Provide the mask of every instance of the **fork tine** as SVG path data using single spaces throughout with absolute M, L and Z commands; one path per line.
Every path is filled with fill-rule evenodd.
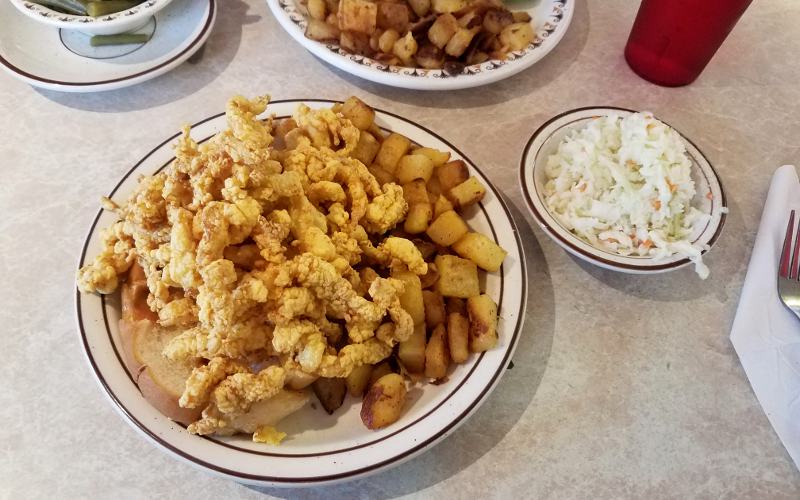
M 793 236 L 795 212 L 796 211 L 792 210 L 785 235 L 779 266 L 779 276 L 783 278 L 789 278 L 789 274 L 791 254 Z
M 793 253 L 791 263 L 790 275 L 790 279 L 797 279 L 800 277 L 798 272 L 798 268 L 800 264 L 800 256 L 798 255 L 800 248 L 800 226 L 799 224 L 795 239 Z M 797 223 L 800 224 L 800 219 Z

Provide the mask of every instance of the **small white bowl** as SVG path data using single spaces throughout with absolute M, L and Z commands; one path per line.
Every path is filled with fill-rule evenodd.
M 595 247 L 562 226 L 550 212 L 543 199 L 543 190 L 545 182 L 545 168 L 548 157 L 555 153 L 560 143 L 570 131 L 581 127 L 596 117 L 614 114 L 625 117 L 636 111 L 614 107 L 586 107 L 565 112 L 547 121 L 532 135 L 523 153 L 520 169 L 520 185 L 527 204 L 542 229 L 560 246 L 578 258 L 607 269 L 634 274 L 650 274 L 671 271 L 692 263 L 688 258 L 678 255 L 660 259 L 644 256 L 625 256 Z M 701 227 L 696 227 L 691 237 L 692 242 L 699 245 L 711 247 L 720 236 L 727 212 L 724 190 L 715 171 L 700 150 L 682 134 L 678 132 L 684 143 L 692 164 L 692 175 L 697 193 L 692 201 L 692 206 L 709 215 L 709 221 Z
M 73 15 L 61 13 L 39 4 L 34 3 L 27 0 L 9 0 L 20 12 L 37 21 L 62 29 L 75 30 L 91 35 L 107 35 L 124 33 L 142 27 L 157 12 L 168 5 L 173 0 L 147 0 L 133 8 L 104 16 L 96 17 Z

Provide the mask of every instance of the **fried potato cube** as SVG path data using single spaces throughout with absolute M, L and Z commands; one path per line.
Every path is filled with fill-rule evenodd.
M 414 56 L 417 52 L 418 48 L 418 44 L 414 38 L 412 32 L 408 31 L 405 36 L 396 41 L 393 47 L 392 53 L 396 56 L 407 66 L 411 66 L 413 61 Z
M 486 188 L 476 177 L 472 176 L 460 184 L 450 189 L 449 194 L 450 201 L 455 205 L 457 209 L 464 208 L 482 200 L 486 193 Z
M 368 131 L 381 144 L 384 140 L 384 134 L 380 127 L 376 124 L 374 121 Z
M 431 290 L 423 290 L 423 300 L 425 308 L 425 322 L 428 329 L 434 328 L 439 325 L 444 324 L 446 320 L 446 312 L 443 298 L 439 292 Z
M 380 2 L 378 3 L 377 24 L 378 27 L 385 30 L 392 29 L 400 33 L 406 32 L 409 21 L 409 8 L 403 3 Z
M 451 245 L 463 237 L 469 230 L 467 225 L 463 220 L 456 212 L 451 210 L 443 213 L 436 218 L 429 226 L 426 233 L 433 242 L 443 246 L 447 246 Z
M 310 16 L 314 19 L 324 21 L 327 15 L 327 8 L 326 4 L 324 0 L 308 0 L 307 7 Z
M 340 38 L 340 31 L 337 27 L 322 21 L 313 18 L 308 20 L 308 23 L 305 32 L 305 36 L 311 40 L 322 41 L 338 41 Z
M 449 297 L 446 302 L 446 310 L 447 314 L 456 313 L 463 314 L 466 318 L 466 302 L 464 299 L 456 297 Z
M 432 0 L 432 8 L 434 12 L 442 14 L 447 13 L 455 12 L 460 10 L 467 6 L 467 0 Z
M 459 312 L 450 312 L 447 317 L 447 325 L 448 345 L 452 361 L 457 364 L 465 363 L 469 356 L 469 321 L 465 315 Z
M 481 294 L 480 291 L 477 267 L 474 262 L 451 255 L 438 255 L 434 261 L 440 274 L 439 279 L 436 284 L 436 290 L 440 292 L 442 296 L 466 298 Z
M 392 52 L 394 44 L 398 40 L 400 36 L 398 32 L 392 29 L 388 29 L 382 33 L 380 37 L 378 42 L 379 50 L 384 53 L 390 54 Z
M 361 419 L 365 426 L 370 429 L 379 429 L 387 426 L 397 421 L 402 413 L 406 400 L 407 391 L 403 377 L 397 374 L 387 374 L 375 382 L 366 393 L 360 413 Z
M 431 0 L 406 0 L 411 8 L 418 17 L 423 17 L 430 11 L 431 5 Z
M 469 65 L 480 64 L 488 60 L 490 56 L 486 52 L 480 51 L 470 51 L 465 62 Z
M 469 171 L 465 163 L 461 160 L 454 160 L 436 168 L 436 175 L 439 180 L 442 192 L 446 192 L 465 181 L 469 178 Z
M 382 34 L 382 29 L 377 29 L 370 35 L 369 42 L 371 50 L 375 52 L 379 52 L 380 48 L 379 43 L 380 37 Z
M 361 397 L 364 393 L 369 384 L 370 376 L 373 370 L 372 365 L 361 365 L 354 368 L 345 380 L 349 394 L 355 397 Z
M 363 131 L 368 130 L 374 121 L 375 116 L 375 112 L 371 107 L 355 96 L 350 96 L 342 105 L 341 112 L 344 117 L 348 119 L 359 129 Z
M 432 176 L 426 184 L 430 199 L 433 203 L 438 198 L 441 193 L 441 187 L 438 179 L 436 176 Z
M 430 203 L 427 202 L 423 203 L 416 203 L 409 206 L 409 210 L 403 227 L 406 233 L 413 235 L 425 232 L 428 227 L 432 217 L 432 207 Z
M 507 26 L 514 23 L 514 19 L 512 14 L 509 10 L 495 8 L 493 9 L 489 9 L 485 14 L 483 18 L 483 26 L 484 30 L 492 34 L 497 35 Z
M 464 28 L 459 28 L 455 34 L 450 38 L 445 47 L 445 53 L 454 57 L 460 57 L 466 51 L 475 35 L 482 29 L 478 26 L 470 29 Z
M 371 165 L 380 148 L 380 143 L 368 132 L 361 130 L 358 142 L 353 150 L 350 154 L 351 157 L 360 161 L 365 165 Z
M 438 281 L 439 275 L 438 270 L 434 263 L 427 263 L 428 270 L 424 275 L 420 275 L 420 279 L 421 285 L 424 290 L 433 286 Z
M 436 379 L 444 378 L 447 374 L 447 370 L 450 362 L 449 348 L 446 329 L 444 325 L 440 324 L 433 331 L 426 347 L 425 356 L 425 369 L 424 373 L 427 378 Z
M 483 352 L 492 348 L 497 344 L 498 338 L 496 329 L 497 325 L 497 305 L 487 294 L 483 294 L 467 298 L 467 310 L 469 318 L 470 351 L 475 352 Z
M 467 9 L 467 12 L 457 18 L 459 23 L 459 27 L 470 29 L 482 25 L 482 15 L 474 8 L 471 9 Z
M 514 51 L 522 50 L 530 44 L 534 37 L 533 29 L 529 22 L 519 22 L 506 26 L 499 35 L 500 43 L 509 50 Z
M 409 206 L 420 203 L 430 203 L 428 192 L 426 186 L 425 181 L 421 179 L 416 179 L 401 186 L 403 190 L 404 198 Z
M 429 42 L 424 42 L 419 48 L 415 56 L 416 63 L 421 67 L 427 69 L 439 69 L 443 67 L 445 60 L 444 52 L 438 47 Z
M 438 218 L 442 214 L 448 211 L 454 210 L 454 206 L 444 195 L 440 194 L 436 200 L 434 204 L 434 218 Z
M 395 180 L 393 175 L 377 165 L 373 164 L 372 166 L 368 167 L 369 172 L 375 177 L 377 181 L 381 186 L 385 184 L 394 182 Z
M 370 38 L 369 34 L 353 31 L 341 31 L 339 38 L 339 44 L 341 48 L 350 52 L 363 55 L 369 55 L 372 50 L 369 43 Z
M 404 282 L 405 287 L 399 298 L 401 306 L 412 318 L 415 325 L 420 324 L 424 324 L 425 318 L 424 305 L 420 280 L 416 274 L 406 269 L 392 268 L 391 276 Z
M 437 17 L 433 24 L 431 26 L 428 31 L 428 38 L 431 43 L 439 49 L 443 49 L 459 29 L 460 27 L 457 20 L 452 14 L 447 13 Z
M 426 338 L 426 331 L 424 323 L 415 325 L 413 333 L 410 338 L 405 341 L 399 343 L 397 354 L 404 367 L 411 373 L 421 373 L 424 371 Z
M 341 378 L 324 378 L 320 377 L 312 385 L 313 390 L 326 412 L 331 414 L 342 405 L 347 389 L 345 380 Z
M 380 166 L 393 175 L 399 161 L 407 152 L 411 145 L 410 140 L 404 136 L 396 133 L 392 133 L 383 140 L 375 161 Z
M 353 31 L 369 35 L 373 33 L 377 25 L 377 4 L 364 0 L 340 0 L 338 10 L 339 29 L 343 31 Z
M 384 361 L 373 366 L 369 380 L 368 386 L 372 386 L 375 382 L 384 376 L 394 372 L 389 361 Z
M 437 150 L 433 148 L 425 147 L 421 147 L 416 149 L 411 153 L 428 157 L 431 161 L 435 167 L 437 167 L 447 163 L 450 157 L 450 152 L 445 152 Z
M 526 12 L 522 11 L 518 11 L 516 12 L 512 12 L 512 16 L 515 23 L 529 23 L 532 19 L 530 15 Z
M 394 173 L 401 185 L 416 179 L 422 179 L 427 183 L 433 174 L 434 166 L 430 159 L 427 156 L 419 154 L 407 154 L 400 159 Z
M 475 232 L 471 232 L 466 234 L 460 239 L 452 245 L 453 250 L 459 255 L 476 263 L 482 269 L 491 272 L 499 270 L 507 254 L 505 250 L 483 234 Z

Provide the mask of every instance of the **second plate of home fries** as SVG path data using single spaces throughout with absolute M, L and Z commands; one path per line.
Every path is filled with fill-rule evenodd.
M 234 96 L 223 113 L 202 120 L 147 152 L 110 192 L 91 227 L 79 263 L 76 307 L 85 353 L 100 385 L 125 420 L 162 450 L 199 467 L 244 483 L 287 486 L 324 484 L 367 475 L 401 463 L 440 441 L 466 420 L 489 395 L 508 366 L 522 330 L 528 285 L 524 257 L 514 221 L 497 190 L 465 155 L 439 135 L 404 118 L 375 109 L 354 96 L 342 102 L 315 100 L 270 101 L 267 97 Z
M 481 86 L 509 77 L 533 65 L 551 51 L 565 34 L 573 15 L 575 0 L 388 0 L 384 1 L 360 0 L 266 0 L 273 14 L 287 33 L 316 56 L 345 71 L 365 79 L 392 86 L 423 90 L 450 90 Z

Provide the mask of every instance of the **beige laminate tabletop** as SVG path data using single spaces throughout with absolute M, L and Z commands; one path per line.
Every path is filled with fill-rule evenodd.
M 100 94 L 72 95 L 37 90 L 0 74 L 0 350 L 2 357 L 0 399 L 0 498 L 215 498 L 308 497 L 384 498 L 406 496 L 430 498 L 800 498 L 800 475 L 771 428 L 746 379 L 728 337 L 771 172 L 783 163 L 800 163 L 800 3 L 796 0 L 756 0 L 700 79 L 688 87 L 672 89 L 653 86 L 631 73 L 621 55 L 638 3 L 631 0 L 578 1 L 573 23 L 561 44 L 539 64 L 517 76 L 485 88 L 445 93 L 414 92 L 371 84 L 331 68 L 309 54 L 282 31 L 262 0 L 223 0 L 215 28 L 200 60 L 133 88 Z M 354 93 L 373 105 L 413 119 L 443 135 L 475 161 L 507 196 L 524 237 L 531 281 L 527 320 L 514 363 L 488 401 L 466 424 L 434 449 L 404 465 L 363 480 L 315 490 L 257 490 L 207 475 L 156 450 L 122 420 L 101 393 L 84 360 L 74 319 L 74 270 L 84 236 L 103 195 L 136 160 L 182 125 L 218 112 L 231 94 L 270 94 L 275 98 L 344 98 Z M 722 237 L 707 259 L 713 274 L 703 283 L 688 269 L 657 277 L 637 277 L 599 270 L 569 257 L 536 227 L 521 198 L 516 173 L 524 143 L 544 120 L 569 108 L 604 104 L 650 110 L 694 140 L 716 167 L 727 193 L 731 213 Z

